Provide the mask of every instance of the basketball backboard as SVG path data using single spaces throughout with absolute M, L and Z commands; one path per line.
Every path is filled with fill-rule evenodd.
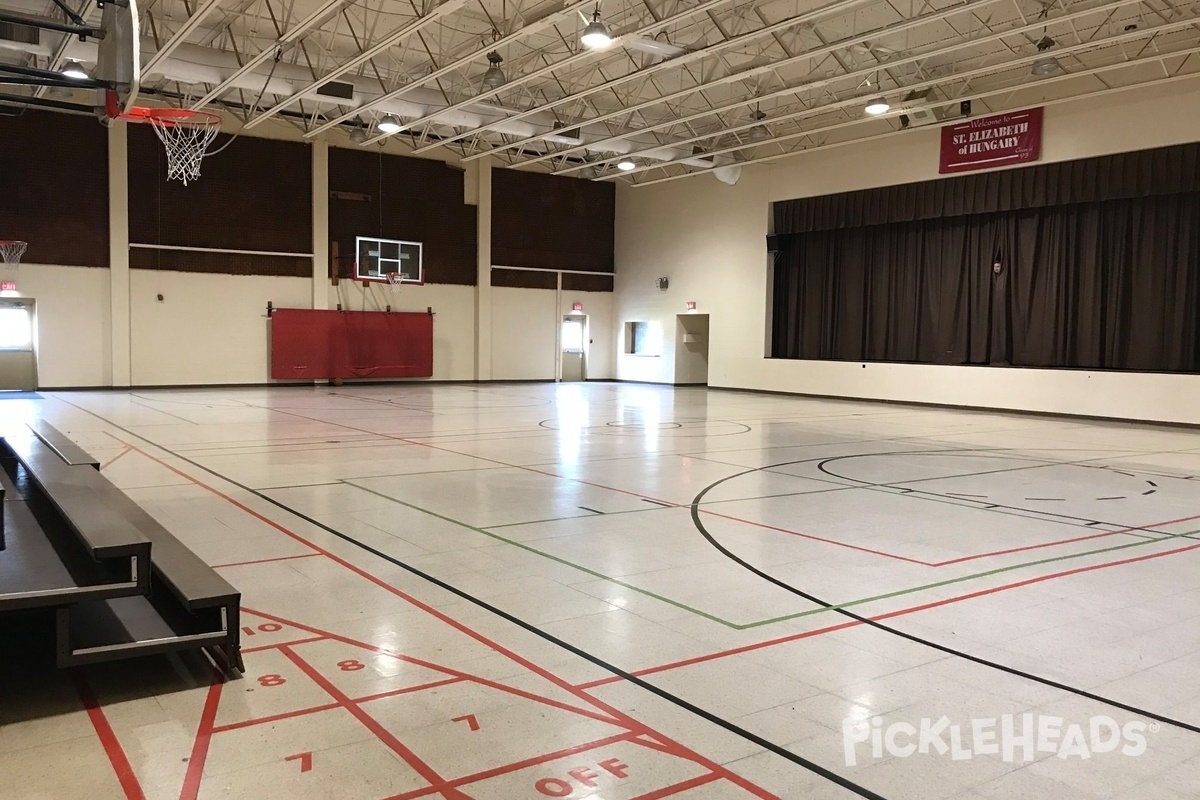
M 141 72 L 139 21 L 137 0 L 110 0 L 103 5 L 101 27 L 103 35 L 98 44 L 97 61 L 94 78 L 111 83 L 112 88 L 100 90 L 100 105 L 109 119 L 128 112 L 135 104 L 139 93 Z
M 422 243 L 367 237 L 356 237 L 356 259 L 355 280 L 387 282 L 389 274 L 398 273 L 402 275 L 401 283 L 423 284 Z

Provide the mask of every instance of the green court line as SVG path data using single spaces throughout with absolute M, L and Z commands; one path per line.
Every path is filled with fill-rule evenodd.
M 1013 571 L 1024 568 L 1128 549 L 1181 538 L 1192 538 L 1200 529 L 1165 535 L 1161 538 L 1145 539 L 1120 545 L 1025 562 L 845 602 L 747 623 L 735 623 L 664 596 L 615 578 L 514 540 L 407 502 L 350 481 L 341 481 L 345 484 L 381 498 L 529 552 L 592 576 L 631 590 L 734 630 L 746 630 L 843 609 Z

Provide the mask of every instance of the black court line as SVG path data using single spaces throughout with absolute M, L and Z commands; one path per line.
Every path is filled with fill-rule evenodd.
M 285 504 L 135 433 L 89 409 L 64 401 L 134 438 L 138 439 L 184 462 L 264 501 L 311 525 L 390 563 L 523 629 L 681 708 L 817 775 L 861 797 L 871 800 L 887 800 L 887 798 L 785 748 L 733 723 L 549 633 L 528 622 L 401 560 L 315 519 Z
M 701 519 L 700 503 L 707 492 L 726 481 L 768 468 L 760 467 L 716 481 L 703 489 L 694 499 L 690 507 L 693 524 L 706 541 L 727 558 L 762 579 L 801 598 L 870 627 L 959 658 L 1024 679 L 1038 683 L 1191 732 L 1200 733 L 1200 726 L 1179 720 L 1093 693 L 1089 691 L 992 661 L 909 633 L 832 604 L 769 574 L 736 555 L 717 540 L 705 527 Z M 772 466 L 782 466 L 805 462 L 797 461 Z M 895 455 L 906 455 L 909 451 L 898 451 Z M 879 453 L 873 455 L 893 455 L 889 453 Z M 1176 538 L 1170 534 L 1167 538 Z
M 604 515 L 605 512 L 603 512 L 590 508 L 582 506 L 578 506 L 578 508 L 592 513 L 598 515 Z

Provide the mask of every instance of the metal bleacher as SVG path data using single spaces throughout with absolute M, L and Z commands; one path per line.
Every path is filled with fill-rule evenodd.
M 3 490 L 3 528 L 0 532 L 0 616 L 42 610 L 55 627 L 57 664 L 61 667 L 191 649 L 204 649 L 223 669 L 241 671 L 239 613 L 240 593 L 101 474 L 98 462 L 46 422 L 6 433 L 0 441 L 0 486 Z

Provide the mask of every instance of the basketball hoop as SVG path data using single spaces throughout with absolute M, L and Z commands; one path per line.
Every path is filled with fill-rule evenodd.
M 386 273 L 386 279 L 392 293 L 399 293 L 403 282 L 403 273 L 393 272 Z
M 118 116 L 128 121 L 151 124 L 166 150 L 168 179 L 180 179 L 185 185 L 199 177 L 201 164 L 209 146 L 219 131 L 222 119 L 218 113 L 170 108 L 149 108 L 136 106 Z
M 3 263 L 12 265 L 14 268 L 19 266 L 21 258 L 25 252 L 27 247 L 27 242 L 23 241 L 9 240 L 0 240 L 0 259 Z

